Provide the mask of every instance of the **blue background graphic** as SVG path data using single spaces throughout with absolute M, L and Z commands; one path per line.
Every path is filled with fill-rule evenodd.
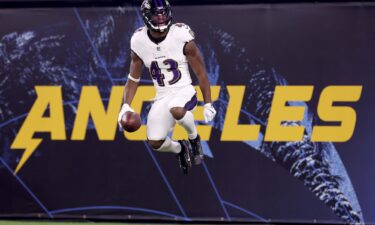
M 213 124 L 211 139 L 203 144 L 207 158 L 203 165 L 194 168 L 188 176 L 182 176 L 174 155 L 154 152 L 145 142 L 126 140 L 120 132 L 113 141 L 99 141 L 93 123 L 89 123 L 85 141 L 51 141 L 48 134 L 36 134 L 45 139 L 17 175 L 13 174 L 22 154 L 21 150 L 11 150 L 10 146 L 36 98 L 34 85 L 62 85 L 67 136 L 70 137 L 82 86 L 93 85 L 98 87 L 105 106 L 108 101 L 112 86 L 125 84 L 129 63 L 131 34 L 144 23 L 136 7 L 106 8 L 12 9 L 1 9 L 0 16 L 9 22 L 0 25 L 0 167 L 0 216 L 39 216 L 53 218 L 80 218 L 143 219 L 253 221 L 327 222 L 344 223 L 375 223 L 374 185 L 375 165 L 374 145 L 370 138 L 375 131 L 371 121 L 375 112 L 374 102 L 375 94 L 373 89 L 375 68 L 375 18 L 374 5 L 369 4 L 306 4 L 174 7 L 174 21 L 187 23 L 196 33 L 196 41 L 203 54 L 210 82 L 221 87 L 220 97 L 214 104 L 218 112 Z M 315 115 L 320 92 L 328 85 L 363 85 L 361 100 L 350 105 L 357 111 L 357 125 L 352 139 L 344 143 L 313 143 L 309 141 L 312 125 L 324 123 Z M 314 85 L 314 98 L 308 103 L 297 103 L 308 108 L 304 120 L 299 123 L 286 122 L 289 126 L 304 125 L 307 129 L 302 142 L 263 142 L 275 85 Z M 245 124 L 261 124 L 260 140 L 252 142 L 221 142 L 220 138 L 229 97 L 225 85 L 247 85 L 239 122 Z M 151 85 L 148 71 L 144 70 L 141 85 Z M 145 105 L 142 115 L 144 123 L 150 105 Z

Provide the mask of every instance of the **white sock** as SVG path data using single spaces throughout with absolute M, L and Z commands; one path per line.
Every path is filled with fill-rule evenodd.
M 195 125 L 194 118 L 193 114 L 189 111 L 186 111 L 186 113 L 182 119 L 178 120 L 177 119 L 177 123 L 184 127 L 188 134 L 189 139 L 193 140 L 194 139 L 197 137 L 197 130 Z
M 177 154 L 181 152 L 181 146 L 179 142 L 173 140 L 167 136 L 165 140 L 159 149 L 156 149 L 156 151 L 165 152 L 172 152 Z

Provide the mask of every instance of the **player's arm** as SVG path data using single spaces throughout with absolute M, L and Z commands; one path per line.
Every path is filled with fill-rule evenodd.
M 140 79 L 143 66 L 143 62 L 132 50 L 131 54 L 130 73 L 129 71 L 128 79 L 125 85 L 124 91 L 123 104 L 119 113 L 118 118 L 118 122 L 120 129 L 121 132 L 122 130 L 123 132 L 122 127 L 120 122 L 122 117 L 126 112 L 131 111 L 129 112 L 134 112 L 134 111 L 130 106 L 131 103 L 135 95 Z
M 132 50 L 131 54 L 130 73 L 129 71 L 128 79 L 125 85 L 123 102 L 129 105 L 130 105 L 133 99 L 139 84 L 140 79 L 143 66 L 143 61 L 139 58 L 137 54 L 135 54 Z
M 188 60 L 189 64 L 194 72 L 198 80 L 200 88 L 202 92 L 204 101 L 206 103 L 211 103 L 211 94 L 210 85 L 201 54 L 194 41 L 190 41 L 185 45 L 184 52 Z
M 200 88 L 202 92 L 204 101 L 205 102 L 204 109 L 204 117 L 206 122 L 208 122 L 212 120 L 216 114 L 216 111 L 212 105 L 210 85 L 206 70 L 205 69 L 203 61 L 201 54 L 194 41 L 190 41 L 185 45 L 184 52 L 190 65 L 198 80 Z

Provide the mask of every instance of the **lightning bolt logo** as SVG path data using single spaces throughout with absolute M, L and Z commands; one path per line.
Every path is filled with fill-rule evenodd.
M 35 89 L 37 94 L 37 98 L 34 103 L 28 115 L 11 146 L 11 149 L 25 149 L 24 153 L 23 153 L 15 171 L 17 174 L 19 171 L 41 143 L 43 139 L 33 137 L 36 132 L 47 132 L 51 134 L 51 140 L 66 140 L 66 136 L 64 118 L 62 96 L 61 86 L 36 86 Z M 49 109 L 49 117 L 44 117 L 44 113 Z
M 28 131 L 22 131 L 22 127 L 19 133 L 14 141 L 11 146 L 12 149 L 23 149 L 25 150 L 21 157 L 20 161 L 19 162 L 15 171 L 15 173 L 19 173 L 18 172 L 33 153 L 40 144 L 42 141 L 42 139 L 33 139 L 32 136 L 34 134 L 26 133 Z

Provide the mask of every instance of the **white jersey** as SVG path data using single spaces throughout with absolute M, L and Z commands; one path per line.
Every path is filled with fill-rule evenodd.
M 183 51 L 185 44 L 194 39 L 194 35 L 189 26 L 181 23 L 172 24 L 167 35 L 164 40 L 157 44 L 151 40 L 147 33 L 147 27 L 142 27 L 135 31 L 131 39 L 131 50 L 140 57 L 146 67 L 148 68 L 157 92 L 163 92 L 170 88 L 167 87 L 183 87 L 192 83 L 188 65 L 187 59 Z

